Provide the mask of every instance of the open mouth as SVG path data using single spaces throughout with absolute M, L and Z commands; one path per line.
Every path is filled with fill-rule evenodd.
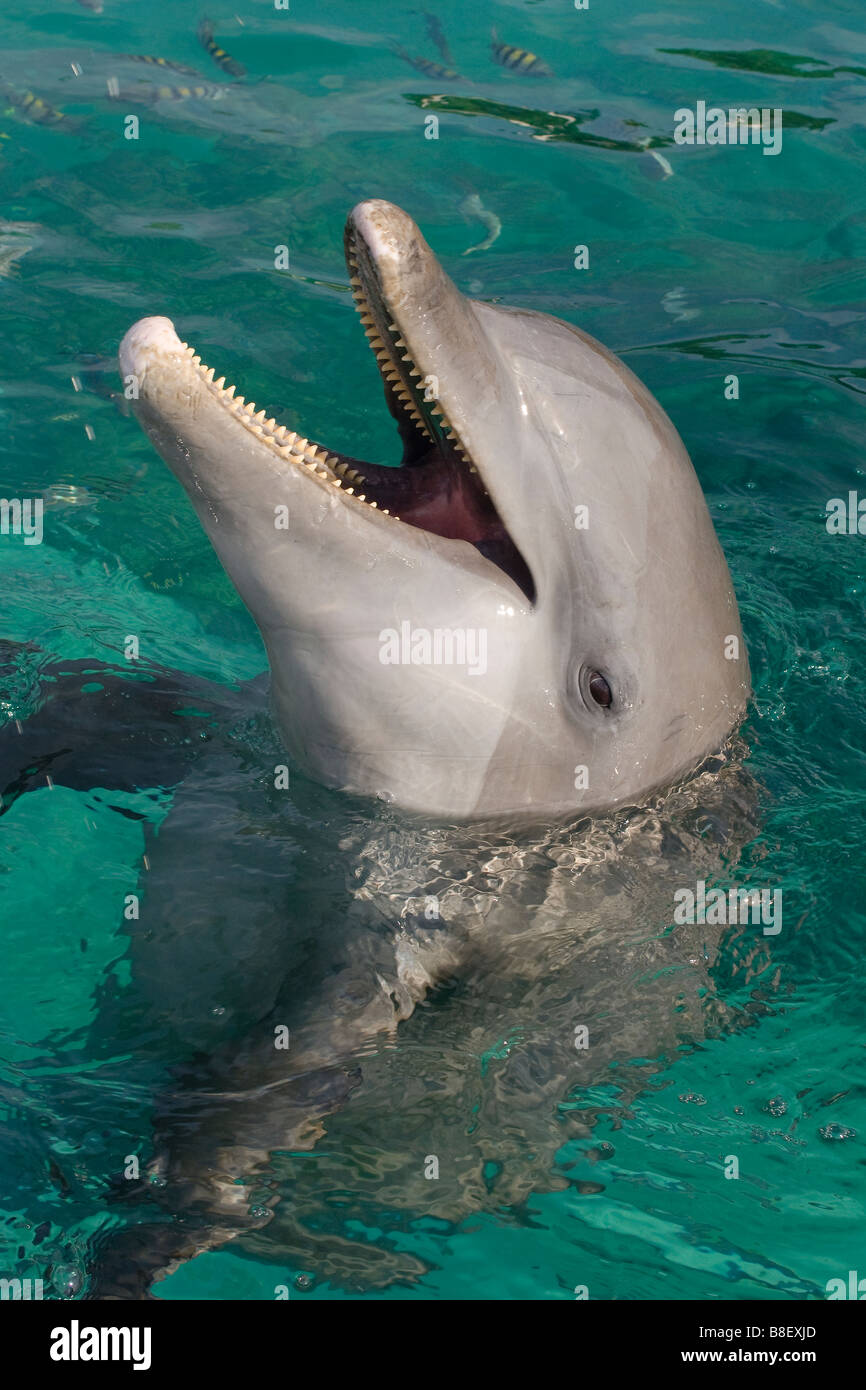
M 296 466 L 307 468 L 321 483 L 339 488 L 353 503 L 372 508 L 398 522 L 449 540 L 466 541 L 513 580 L 532 603 L 536 590 L 530 570 L 500 517 L 479 469 L 449 421 L 436 394 L 436 380 L 425 376 L 412 355 L 394 310 L 387 303 L 370 253 L 349 222 L 345 236 L 345 252 L 353 296 L 383 380 L 387 405 L 397 424 L 404 451 L 399 467 L 371 463 L 327 448 L 289 430 L 225 385 L 225 378 L 214 381 L 214 368 L 208 368 L 187 344 L 182 346 L 210 387 L 245 426 Z

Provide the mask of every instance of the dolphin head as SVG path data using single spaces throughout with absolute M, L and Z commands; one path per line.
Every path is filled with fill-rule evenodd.
M 295 434 L 225 386 L 163 318 L 144 318 L 130 329 L 119 348 L 122 373 L 138 383 L 137 414 L 157 449 L 184 485 L 228 574 L 259 626 L 269 656 L 274 714 L 289 752 L 314 779 L 438 817 L 560 816 L 632 802 L 681 776 L 718 747 L 741 716 L 749 695 L 749 672 L 731 580 L 695 472 L 671 422 L 647 390 L 615 356 L 573 326 L 545 315 L 470 301 L 455 288 L 411 218 L 393 204 L 373 199 L 357 205 L 348 219 L 344 243 L 352 288 L 403 443 L 401 467 L 359 462 Z

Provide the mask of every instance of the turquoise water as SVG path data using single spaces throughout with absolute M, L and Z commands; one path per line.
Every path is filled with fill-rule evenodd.
M 351 304 L 341 250 L 342 220 L 360 197 L 385 196 L 410 210 L 462 290 L 569 318 L 621 354 L 670 412 L 692 455 L 735 579 L 752 665 L 756 697 L 744 731 L 759 810 L 743 858 L 785 895 L 785 932 L 752 955 L 726 942 L 713 969 L 720 1022 L 644 1054 L 625 1050 L 592 1085 L 548 1067 L 537 1087 L 527 1080 L 549 1034 L 571 1031 L 578 966 L 520 998 L 483 977 L 454 982 L 362 1063 L 363 1083 L 326 1121 L 321 1141 L 273 1160 L 268 1182 L 284 1213 L 253 1240 L 203 1252 L 158 1286 L 160 1298 L 272 1298 L 275 1282 L 309 1298 L 571 1298 L 580 1284 L 595 1298 L 823 1298 L 827 1280 L 863 1266 L 863 1074 L 864 538 L 827 534 L 824 506 L 863 482 L 865 196 L 862 171 L 866 37 L 858 4 L 727 0 L 712 7 L 499 2 L 479 18 L 451 0 L 436 7 L 461 77 L 444 83 L 408 66 L 389 45 L 438 61 L 420 8 L 294 1 L 288 14 L 245 3 L 219 17 L 216 36 L 249 73 L 233 85 L 196 43 L 197 4 L 107 0 L 100 16 L 71 1 L 50 9 L 26 0 L 0 19 L 2 245 L 1 496 L 47 498 L 43 545 L 0 537 L 3 642 L 23 645 L 4 678 L 4 713 L 25 719 L 36 674 L 53 660 L 120 663 L 126 634 L 138 633 L 146 661 L 227 687 L 262 671 L 262 644 L 178 486 L 117 402 L 111 361 L 126 327 L 142 314 L 167 313 L 207 361 L 289 424 L 363 458 L 393 457 L 393 430 Z M 4 949 L 0 1002 L 0 1273 L 46 1274 L 57 1290 L 86 1291 L 92 1251 L 112 1228 L 154 1219 L 143 1198 L 124 1209 L 111 1184 L 127 1153 L 150 1157 L 153 1120 L 177 1055 L 157 1020 L 123 1008 L 130 975 L 122 908 L 172 796 L 156 790 L 102 793 L 56 785 L 22 794 L 0 819 L 0 880 Z M 255 824 L 291 859 L 290 892 L 297 915 L 339 912 L 352 857 L 318 864 L 315 844 L 376 827 L 369 811 L 302 787 L 292 812 L 268 803 Z M 784 110 L 783 152 L 673 145 L 673 112 L 697 102 Z M 276 757 L 268 724 L 220 715 L 233 740 L 224 803 L 250 815 L 246 793 Z M 152 82 L 191 82 L 116 57 L 151 53 L 195 67 L 220 96 L 148 102 Z M 555 69 L 553 78 L 519 77 L 490 61 L 489 25 L 504 41 L 533 49 Z M 640 1010 L 641 978 L 626 969 L 593 1007 Z M 432 1196 L 416 1176 L 426 1153 L 445 1155 L 460 1179 Z M 72 120 L 54 127 L 28 120 L 20 96 L 30 90 Z M 465 256 L 488 235 L 465 201 L 475 194 L 502 222 L 494 244 Z M 720 1176 L 728 1154 L 740 1158 L 739 1182 Z M 274 270 L 274 246 L 289 246 L 289 271 Z M 122 138 L 128 113 L 140 116 L 139 139 Z M 577 244 L 590 247 L 589 268 L 572 267 Z M 439 140 L 424 139 L 429 114 L 439 115 Z M 214 925 L 215 955 L 235 928 Z M 728 375 L 739 377 L 739 399 L 724 398 Z M 666 179 L 648 147 L 671 161 Z

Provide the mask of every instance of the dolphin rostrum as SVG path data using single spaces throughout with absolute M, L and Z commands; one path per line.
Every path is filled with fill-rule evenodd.
M 696 475 L 674 426 L 649 392 L 612 353 L 571 325 L 542 314 L 469 300 L 454 286 L 409 215 L 386 201 L 359 203 L 347 220 L 345 247 L 352 288 L 404 446 L 401 468 L 358 462 L 295 434 L 225 386 L 161 316 L 142 319 L 128 331 L 119 349 L 122 373 L 136 382 L 138 415 L 154 445 L 184 485 L 223 564 L 261 631 L 269 658 L 273 710 L 287 750 L 316 781 L 440 818 L 555 818 L 634 802 L 674 781 L 715 750 L 742 716 L 749 694 L 749 671 L 732 584 Z

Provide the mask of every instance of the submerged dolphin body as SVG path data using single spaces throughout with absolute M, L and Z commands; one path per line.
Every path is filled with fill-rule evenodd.
M 456 289 L 410 217 L 385 201 L 357 205 L 346 224 L 346 251 L 352 285 L 405 447 L 401 469 L 361 463 L 299 438 L 219 382 L 163 317 L 143 319 L 130 329 L 119 349 L 122 373 L 138 381 L 137 415 L 158 450 L 184 485 L 226 570 L 259 626 L 269 655 L 273 709 L 287 749 L 310 775 L 323 783 L 440 817 L 557 817 L 630 803 L 673 781 L 717 748 L 742 715 L 749 693 L 749 672 L 732 585 L 695 473 L 674 427 L 650 394 L 618 359 L 575 327 L 547 316 L 469 301 Z

